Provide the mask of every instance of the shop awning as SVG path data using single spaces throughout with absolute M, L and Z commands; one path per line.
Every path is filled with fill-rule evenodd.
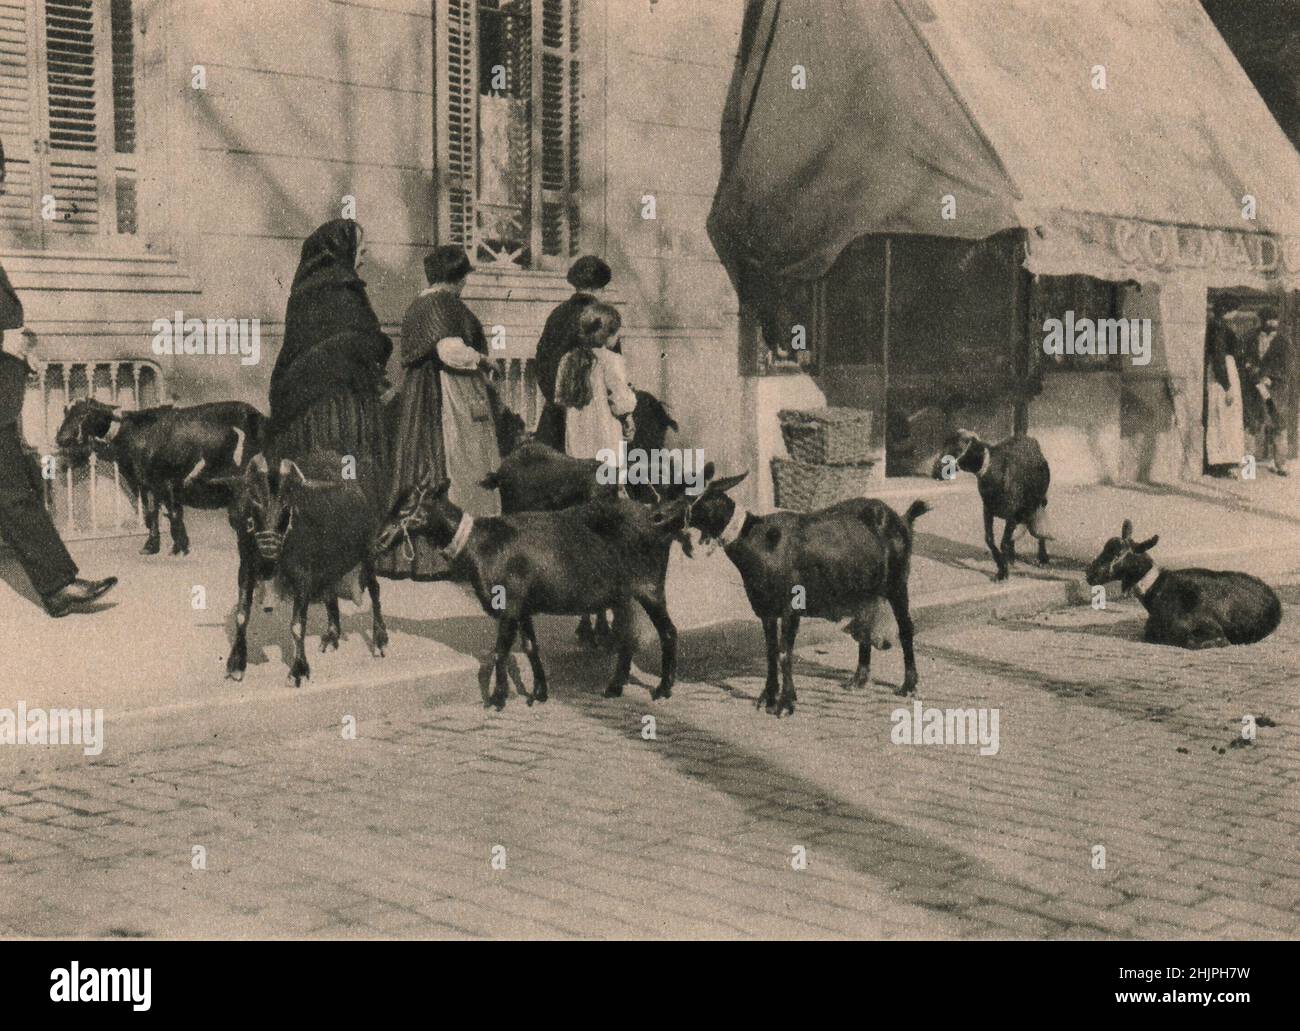
M 1300 160 L 1197 0 L 748 0 L 742 38 L 723 123 L 723 170 L 709 222 L 710 236 L 743 296 L 770 282 L 815 279 L 826 272 L 849 242 L 868 233 L 919 234 L 976 239 L 1019 227 L 1028 231 L 1027 269 L 1039 273 L 1157 282 L 1191 273 L 1212 287 L 1300 288 Z

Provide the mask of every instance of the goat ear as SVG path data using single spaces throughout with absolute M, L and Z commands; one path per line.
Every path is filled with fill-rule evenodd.
M 705 484 L 711 483 L 716 473 L 714 462 L 706 462 L 703 473 Z
M 1134 545 L 1133 549 L 1135 553 L 1142 553 L 1147 551 L 1156 545 L 1160 539 L 1158 534 L 1142 542 Z
M 709 490 L 713 492 L 725 492 L 730 490 L 746 478 L 748 472 L 746 471 L 739 474 L 714 481 L 709 484 Z
M 1133 526 L 1131 520 L 1125 519 L 1123 522 L 1120 536 L 1123 541 L 1130 541 L 1132 537 Z
M 306 478 L 297 464 L 297 463 L 287 458 L 282 458 L 279 465 L 279 476 L 282 483 L 301 482 L 305 482 Z

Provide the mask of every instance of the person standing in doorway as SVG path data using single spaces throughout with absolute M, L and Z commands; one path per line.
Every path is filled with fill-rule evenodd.
M 1291 345 L 1288 337 L 1279 331 L 1278 313 L 1275 309 L 1267 308 L 1260 313 L 1261 329 L 1246 360 L 1256 416 L 1253 422 L 1261 444 L 1260 460 L 1271 458 L 1277 476 L 1288 476 L 1280 438 L 1285 416 L 1289 409 L 1288 381 Z
M 1246 450 L 1245 446 L 1242 396 L 1237 361 L 1239 347 L 1237 337 L 1225 319 L 1233 307 L 1230 301 L 1221 297 L 1209 304 L 1207 315 L 1205 391 L 1205 463 L 1207 472 L 1213 475 L 1236 477 Z
M 575 293 L 550 312 L 536 349 L 536 365 L 538 385 L 544 399 L 544 405 L 535 432 L 536 439 L 560 451 L 565 451 L 565 410 L 555 403 L 556 377 L 562 358 L 579 343 L 578 321 L 584 309 L 600 300 L 612 277 L 611 269 L 605 261 L 591 254 L 578 258 L 571 267 L 566 278 L 575 289 Z
M 27 381 L 33 370 L 30 363 L 36 344 L 35 334 L 25 326 L 23 307 L 4 270 L 0 266 L 0 328 L 3 332 L 3 343 L 0 349 L 0 538 L 11 547 L 49 615 L 58 618 L 97 600 L 117 583 L 115 576 L 93 581 L 78 578 L 78 568 L 61 539 L 43 503 L 40 477 L 24 450 L 19 425 Z M 0 195 L 4 187 L 4 151 L 0 143 Z

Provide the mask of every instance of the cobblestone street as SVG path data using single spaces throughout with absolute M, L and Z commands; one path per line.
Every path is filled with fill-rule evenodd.
M 902 664 L 896 652 L 877 656 L 872 687 L 849 695 L 839 687 L 855 656 L 848 637 L 800 648 L 797 714 L 778 721 L 753 708 L 762 683 L 760 638 L 689 642 L 674 698 L 656 704 L 635 684 L 619 702 L 598 697 L 598 659 L 552 654 L 552 701 L 532 706 L 515 694 L 504 712 L 484 711 L 472 674 L 412 719 L 362 720 L 352 740 L 341 731 L 347 712 L 319 711 L 318 730 L 279 738 L 273 725 L 246 740 L 150 750 L 22 777 L 0 790 L 0 929 L 9 935 L 201 936 L 556 936 L 1295 937 L 1300 926 L 1297 686 L 1300 681 L 1300 587 L 1284 588 L 1284 625 L 1256 647 L 1192 653 L 1140 644 L 1141 609 L 1131 601 L 992 624 L 931 628 L 917 642 L 924 705 L 999 710 L 998 754 L 981 756 L 978 745 L 893 745 L 890 734 Z M 1241 744 L 1242 715 L 1257 717 L 1258 740 Z

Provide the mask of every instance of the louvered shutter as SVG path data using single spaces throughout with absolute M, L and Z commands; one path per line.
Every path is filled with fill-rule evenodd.
M 101 87 L 95 52 L 96 14 L 91 0 L 45 0 L 46 119 L 49 151 L 46 191 L 55 198 L 55 218 L 47 222 L 48 231 L 55 234 L 93 234 L 99 231 L 101 211 L 105 208 L 100 152 L 105 145 L 100 105 Z
M 135 22 L 132 11 L 132 0 L 111 0 L 110 26 L 111 32 L 111 70 L 114 153 L 113 180 L 116 233 L 124 235 L 134 234 L 138 231 L 137 188 L 136 53 Z
M 568 244 L 569 256 L 576 256 L 581 252 L 580 175 L 580 70 L 579 55 L 580 33 L 579 29 L 580 13 L 580 0 L 570 0 L 569 91 L 568 97 L 569 169 L 567 188 L 569 210 L 568 215 L 569 228 Z
M 440 223 L 444 230 L 442 241 L 461 244 L 474 256 L 475 246 L 477 175 L 477 110 L 478 88 L 476 27 L 477 17 L 476 0 L 435 0 L 435 34 L 438 71 L 436 105 L 436 155 L 439 174 L 439 204 Z
M 39 94 L 34 87 L 34 44 L 36 33 L 34 4 L 25 0 L 0 0 L 0 138 L 3 142 L 6 161 L 5 191 L 0 198 L 0 242 L 22 246 L 36 246 L 40 238 L 36 183 L 39 177 L 33 154 L 33 141 L 37 136 Z
M 540 0 L 540 25 L 534 28 L 534 45 L 537 51 L 533 66 L 541 71 L 534 82 L 535 110 L 540 111 L 540 118 L 534 134 L 540 146 L 540 176 L 533 195 L 538 202 L 533 209 L 540 212 L 539 225 L 534 227 L 534 242 L 540 242 L 541 265 L 557 265 L 553 259 L 567 257 L 568 219 L 567 188 L 569 152 L 568 111 L 568 28 L 566 24 L 566 0 Z

